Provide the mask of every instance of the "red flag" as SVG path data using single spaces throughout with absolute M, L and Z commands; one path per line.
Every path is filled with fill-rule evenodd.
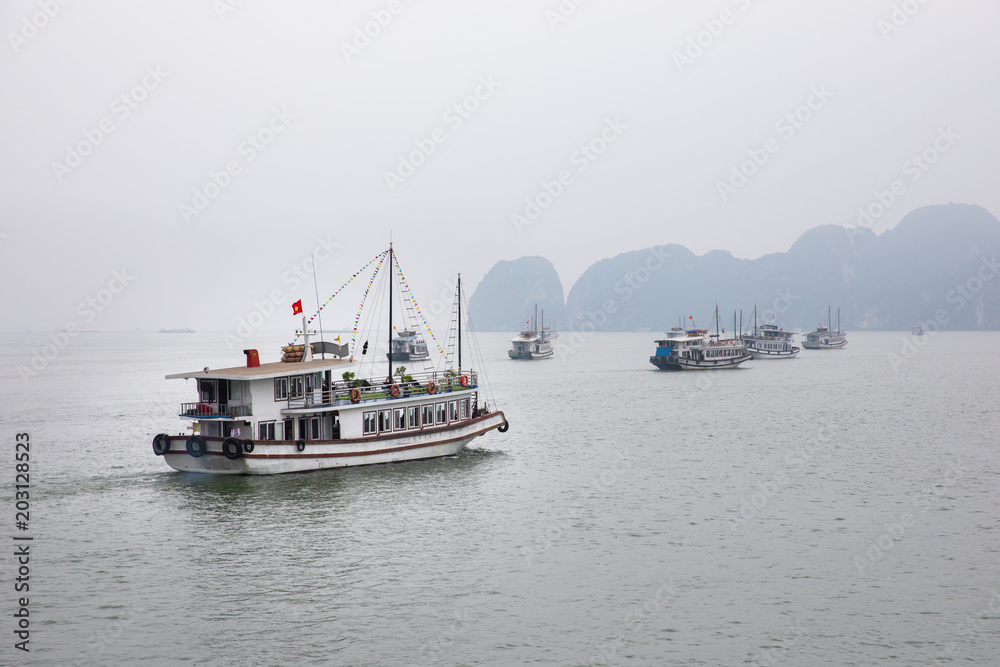
M 293 315 L 297 314 L 302 313 L 302 303 L 301 299 L 292 304 L 293 311 Z

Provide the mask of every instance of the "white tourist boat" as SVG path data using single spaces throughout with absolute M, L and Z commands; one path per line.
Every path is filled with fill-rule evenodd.
M 809 349 L 838 349 L 842 348 L 847 344 L 846 333 L 840 329 L 840 312 L 838 307 L 838 327 L 834 330 L 832 327 L 831 310 L 828 310 L 828 326 L 819 325 L 815 331 L 807 333 L 802 342 L 802 347 Z
M 538 327 L 538 308 L 536 304 L 532 318 L 527 322 L 528 327 L 510 340 L 511 346 L 507 353 L 511 359 L 535 360 L 553 357 L 553 349 L 544 326 L 544 310 L 542 314 L 542 326 Z
M 800 347 L 794 345 L 794 334 L 779 328 L 774 323 L 757 325 L 756 308 L 754 308 L 754 328 L 752 332 L 743 335 L 743 342 L 754 359 L 787 359 L 796 357 L 800 351 Z
M 430 356 L 425 340 L 414 330 L 407 329 L 403 331 L 398 332 L 396 338 L 392 339 L 391 344 L 391 352 L 386 354 L 391 356 L 391 361 L 398 362 L 407 362 L 424 361 L 429 360 Z
M 657 347 L 654 355 L 650 357 L 650 363 L 663 370 L 717 370 L 735 368 L 752 358 L 743 341 L 738 339 L 720 339 L 718 310 L 716 306 L 716 333 L 709 335 L 708 330 L 691 329 L 686 331 L 678 327 L 674 328 L 661 339 L 656 341 Z
M 271 474 L 431 458 L 458 454 L 470 441 L 494 429 L 504 432 L 509 428 L 504 413 L 487 406 L 479 372 L 461 367 L 461 328 L 458 334 L 458 363 L 456 369 L 421 373 L 394 372 L 390 358 L 386 377 L 359 379 L 344 371 L 361 363 L 344 358 L 315 358 L 341 349 L 331 344 L 311 343 L 303 316 L 303 345 L 285 347 L 283 361 L 261 364 L 256 350 L 245 350 L 246 366 L 201 370 L 167 375 L 167 379 L 195 380 L 199 400 L 181 405 L 180 418 L 191 423 L 193 433 L 176 435 L 160 434 L 153 439 L 153 449 L 170 467 L 181 471 L 222 474 Z M 393 251 L 391 245 L 387 253 L 392 281 Z M 460 323 L 461 291 L 459 279 L 458 309 Z M 390 333 L 392 312 L 390 288 Z
M 921 336 L 925 335 L 925 331 L 921 324 L 917 322 L 914 326 L 911 331 L 912 335 L 917 336 Z

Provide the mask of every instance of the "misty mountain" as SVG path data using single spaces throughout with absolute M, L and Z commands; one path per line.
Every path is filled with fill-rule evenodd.
M 942 329 L 1000 329 L 1000 279 L 992 280 L 1000 270 L 995 263 L 1000 251 L 1000 221 L 982 207 L 972 205 L 952 204 L 920 208 L 905 216 L 896 227 L 878 236 L 863 227 L 848 229 L 834 225 L 819 226 L 804 233 L 785 253 L 773 253 L 753 260 L 739 259 L 720 249 L 698 256 L 685 247 L 672 244 L 628 252 L 592 264 L 571 289 L 566 302 L 567 329 L 630 330 L 646 326 L 660 332 L 683 321 L 709 328 L 716 303 L 726 332 L 731 330 L 734 310 L 743 310 L 744 321 L 749 322 L 754 304 L 763 320 L 774 316 L 780 327 L 810 330 L 827 319 L 828 307 L 839 308 L 844 329 L 904 330 L 937 317 Z M 557 282 L 549 263 L 539 258 L 523 258 L 534 262 L 525 264 L 516 281 L 504 283 L 503 273 L 493 274 L 503 262 L 488 273 L 490 295 L 504 294 L 508 302 L 529 303 L 526 287 L 544 280 Z
M 535 255 L 511 261 L 504 260 L 496 263 L 484 277 L 469 300 L 469 316 L 473 326 L 482 331 L 519 331 L 532 313 L 536 303 L 544 313 L 546 326 L 565 327 L 566 323 L 563 288 L 557 272 L 549 260 Z

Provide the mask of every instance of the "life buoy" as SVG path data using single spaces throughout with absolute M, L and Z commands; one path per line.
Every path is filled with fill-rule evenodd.
M 437 385 L 432 381 L 430 381 L 427 385 L 427 390 L 428 394 L 432 394 L 436 393 L 437 389 Z
M 360 401 L 361 397 L 361 391 L 358 387 L 351 390 L 350 396 L 352 403 L 356 403 Z
M 255 446 L 253 441 L 249 439 L 243 440 L 243 448 L 246 453 L 250 453 L 253 452 Z
M 305 442 L 304 440 L 300 440 L 296 442 L 296 447 L 299 452 L 303 452 L 305 449 Z
M 199 435 L 191 435 L 186 441 L 186 450 L 189 455 L 196 458 L 203 456 L 207 450 L 207 444 L 204 438 Z
M 225 457 L 230 460 L 235 460 L 241 457 L 242 453 L 242 443 L 237 439 L 233 437 L 229 437 L 224 440 L 222 444 L 222 451 Z
M 389 390 L 390 395 L 395 398 L 400 396 L 401 391 L 398 384 L 393 384 Z
M 161 433 L 154 437 L 152 443 L 152 447 L 155 455 L 160 456 L 169 452 L 170 448 L 170 438 L 166 433 Z
M 460 385 L 463 387 L 468 387 L 469 385 L 469 379 L 467 375 L 462 375 L 460 379 Z
M 497 428 L 498 432 L 504 433 L 508 431 L 509 429 L 509 425 L 508 421 L 505 420 L 503 424 L 498 427 Z

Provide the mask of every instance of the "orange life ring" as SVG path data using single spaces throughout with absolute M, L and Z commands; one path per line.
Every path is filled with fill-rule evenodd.
M 428 394 L 432 394 L 436 393 L 437 388 L 436 384 L 432 381 L 430 381 L 427 385 L 427 390 Z
M 393 384 L 389 390 L 390 395 L 395 398 L 399 396 L 401 392 L 398 384 Z
M 360 401 L 361 396 L 361 392 L 359 388 L 355 388 L 351 391 L 350 395 L 352 403 L 356 403 Z
M 463 387 L 468 387 L 469 383 L 469 379 L 467 375 L 462 375 L 460 379 L 460 385 Z

